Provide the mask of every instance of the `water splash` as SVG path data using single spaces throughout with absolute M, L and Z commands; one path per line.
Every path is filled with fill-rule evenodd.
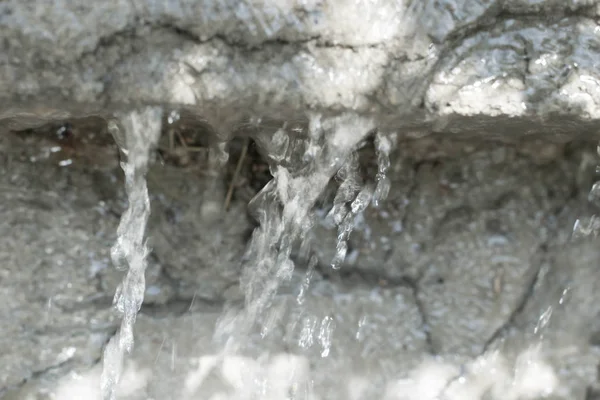
M 117 232 L 118 238 L 111 251 L 112 260 L 116 268 L 127 272 L 122 282 L 118 287 L 113 302 L 115 307 L 122 317 L 122 322 L 118 331 L 111 339 L 105 348 L 101 381 L 102 397 L 106 400 L 114 400 L 122 372 L 125 353 L 131 352 L 134 343 L 133 326 L 144 298 L 146 261 L 148 253 L 145 237 L 146 224 L 150 213 L 150 204 L 145 176 L 147 171 L 150 150 L 157 142 L 160 134 L 162 110 L 156 108 L 149 108 L 142 111 L 129 113 L 120 118 L 124 131 L 119 130 L 116 125 L 110 126 L 113 133 L 117 135 L 117 143 L 121 143 L 123 152 L 128 160 L 121 164 L 125 177 L 125 187 L 128 199 L 128 207 L 122 216 Z

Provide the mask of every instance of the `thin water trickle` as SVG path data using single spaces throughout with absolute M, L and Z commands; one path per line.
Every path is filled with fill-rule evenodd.
M 102 396 L 104 400 L 115 400 L 123 368 L 125 354 L 131 352 L 134 343 L 133 328 L 137 314 L 144 300 L 146 260 L 148 253 L 145 236 L 146 226 L 150 212 L 150 203 L 145 176 L 148 168 L 150 150 L 157 142 L 160 134 L 162 110 L 155 108 L 149 108 L 140 112 L 133 112 L 120 118 L 122 129 L 113 126 L 113 132 L 118 135 L 117 142 L 123 144 L 122 150 L 128 159 L 121 164 L 125 177 L 125 187 L 128 199 L 128 206 L 121 219 L 117 232 L 117 240 L 111 251 L 112 261 L 116 268 L 127 272 L 122 282 L 117 288 L 113 303 L 122 318 L 122 322 L 118 331 L 111 339 L 105 348 L 101 381 Z

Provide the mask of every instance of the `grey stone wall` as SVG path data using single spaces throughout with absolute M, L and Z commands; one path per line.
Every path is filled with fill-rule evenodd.
M 519 130 L 531 133 L 594 131 L 588 122 L 598 119 L 598 79 L 597 54 L 600 44 L 597 31 L 598 1 L 471 0 L 413 1 L 406 0 L 262 1 L 125 0 L 106 2 L 69 1 L 46 2 L 10 0 L 0 3 L 0 122 L 5 126 L 20 127 L 38 122 L 35 118 L 57 118 L 122 109 L 132 105 L 153 103 L 187 106 L 223 131 L 250 116 L 285 118 L 304 114 L 308 109 L 323 112 L 354 112 L 373 116 L 380 127 L 405 130 L 509 134 L 515 121 L 525 125 Z

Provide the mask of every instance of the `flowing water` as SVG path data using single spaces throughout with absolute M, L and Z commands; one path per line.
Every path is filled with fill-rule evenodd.
M 380 383 L 354 377 L 334 394 L 321 395 L 315 387 L 316 371 L 326 375 L 329 365 L 340 367 L 330 360 L 336 346 L 345 346 L 336 342 L 336 318 L 330 314 L 317 316 L 310 313 L 311 279 L 317 265 L 339 270 L 348 255 L 348 240 L 367 207 L 380 207 L 390 191 L 390 156 L 395 140 L 395 135 L 376 131 L 371 121 L 354 117 L 323 118 L 314 114 L 305 130 L 283 126 L 274 133 L 257 132 L 253 138 L 268 160 L 273 178 L 248 205 L 259 224 L 254 231 L 242 263 L 241 285 L 244 296 L 243 305 L 229 304 L 218 320 L 214 332 L 215 351 L 213 356 L 203 358 L 197 371 L 190 376 L 176 396 L 181 399 L 290 399 L 369 398 L 370 390 L 377 386 L 383 400 L 421 400 L 534 399 L 550 396 L 557 388 L 559 378 L 543 357 L 544 333 L 555 309 L 564 306 L 570 287 L 564 287 L 557 304 L 547 304 L 529 338 L 516 351 L 514 356 L 504 355 L 501 347 L 488 349 L 478 357 L 457 363 L 447 360 L 431 358 L 414 367 L 407 377 L 381 387 Z M 134 342 L 133 327 L 144 296 L 144 275 L 148 251 L 145 241 L 146 224 L 150 211 L 145 176 L 151 151 L 160 133 L 160 111 L 152 109 L 121 117 L 120 141 L 126 160 L 123 165 L 129 205 L 119 225 L 118 238 L 112 252 L 113 264 L 127 272 L 115 295 L 114 304 L 122 318 L 120 329 L 105 348 L 102 381 L 102 395 L 105 400 L 116 399 L 125 356 L 132 351 Z M 310 246 L 311 231 L 319 221 L 319 210 L 325 207 L 323 223 L 338 232 L 332 259 L 320 260 Z M 359 173 L 357 149 L 374 145 L 378 170 L 375 176 L 366 178 Z M 261 343 L 282 341 L 289 352 L 279 356 L 267 353 L 266 347 L 255 352 L 257 334 Z M 594 217 L 589 223 L 576 222 L 575 233 L 584 235 L 597 234 L 597 221 Z M 231 385 L 228 390 L 210 394 L 208 387 L 216 374 Z M 293 348 L 304 352 L 316 349 L 318 356 L 312 363 L 294 353 Z M 278 295 L 280 290 L 292 286 L 292 304 Z M 295 262 L 308 267 L 300 280 L 295 279 Z M 363 317 L 358 323 L 356 341 L 369 323 Z M 600 185 L 596 183 L 589 197 L 593 200 Z M 280 333 L 282 323 L 284 332 L 282 340 Z M 381 297 L 376 302 L 388 301 Z
M 271 137 L 262 138 L 262 145 L 275 162 L 270 166 L 273 178 L 251 203 L 250 207 L 254 209 L 260 225 L 254 232 L 246 257 L 242 284 L 245 294 L 245 306 L 241 315 L 236 315 L 230 332 L 225 333 L 223 328 L 217 329 L 217 335 L 230 335 L 228 347 L 236 347 L 236 341 L 243 340 L 272 303 L 274 297 L 281 283 L 291 279 L 294 267 L 291 257 L 294 245 L 301 247 L 305 260 L 309 254 L 306 239 L 314 222 L 312 212 L 313 207 L 336 173 L 342 182 L 336 196 L 336 209 L 332 218 L 339 229 L 337 260 L 345 255 L 345 240 L 350 231 L 353 217 L 368 204 L 370 193 L 364 190 L 357 194 L 358 189 L 351 170 L 355 161 L 352 156 L 356 145 L 372 128 L 368 121 L 344 118 L 328 121 L 323 127 L 318 117 L 313 117 L 309 126 L 308 139 L 291 142 L 281 129 Z M 231 325 L 226 317 L 224 325 Z
M 161 113 L 160 109 L 148 109 L 143 112 L 129 114 L 121 118 L 123 127 L 111 126 L 118 142 L 123 143 L 122 150 L 127 160 L 122 163 L 129 206 L 123 215 L 117 232 L 118 238 L 111 252 L 112 260 L 116 268 L 127 271 L 124 279 L 117 289 L 114 300 L 115 307 L 122 316 L 122 322 L 116 335 L 111 338 L 104 351 L 104 368 L 101 380 L 102 394 L 105 400 L 116 400 L 116 392 L 123 368 L 124 356 L 132 350 L 134 343 L 133 329 L 137 314 L 144 300 L 146 261 L 148 250 L 145 239 L 146 226 L 150 211 L 150 203 L 145 175 L 147 171 L 150 151 L 158 140 L 160 133 Z

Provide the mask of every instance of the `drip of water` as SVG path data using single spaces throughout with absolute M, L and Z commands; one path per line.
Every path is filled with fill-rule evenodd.
M 147 171 L 150 149 L 157 143 L 160 133 L 162 110 L 155 108 L 149 108 L 139 112 L 133 112 L 121 117 L 121 121 L 124 131 L 119 131 L 115 124 L 110 129 L 117 135 L 117 143 L 123 144 L 122 150 L 128 161 L 121 164 L 125 177 L 125 184 L 128 200 L 128 207 L 121 219 L 117 232 L 118 238 L 111 251 L 112 260 L 116 268 L 127 272 L 122 282 L 117 288 L 113 303 L 116 309 L 123 318 L 118 332 L 111 339 L 105 348 L 101 381 L 102 397 L 106 400 L 114 400 L 122 372 L 125 353 L 131 352 L 134 343 L 133 326 L 144 298 L 146 260 L 148 250 L 145 239 L 146 224 L 150 213 L 150 204 L 145 176 Z

